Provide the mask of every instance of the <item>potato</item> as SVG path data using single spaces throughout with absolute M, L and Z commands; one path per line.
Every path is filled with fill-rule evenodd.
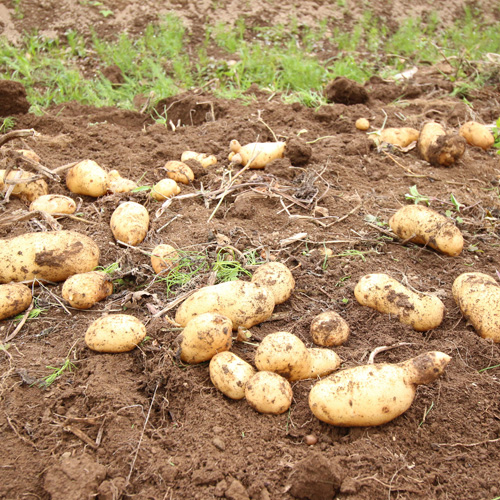
M 482 338 L 491 339 L 496 343 L 500 343 L 500 287 L 495 279 L 487 274 L 476 272 L 470 273 L 463 273 L 455 279 L 452 289 L 453 296 L 463 315 L 472 325 L 476 331 Z
M 35 151 L 27 149 L 16 149 L 15 151 L 21 154 L 25 157 L 30 159 L 36 162 L 40 162 L 40 160 L 41 160 L 39 156 Z
M 257 348 L 255 354 L 255 365 L 259 371 L 271 371 L 277 373 L 291 381 L 301 380 L 309 378 L 311 371 L 311 363 L 310 354 L 304 343 L 296 336 L 288 332 L 281 331 L 269 334 L 263 339 Z
M 275 304 L 280 304 L 286 301 L 291 295 L 295 286 L 295 281 L 291 272 L 286 265 L 278 262 L 268 262 L 258 267 L 251 279 L 252 282 L 260 284 L 269 288 L 274 296 Z
M 44 179 L 39 179 L 34 181 L 26 183 L 20 183 L 15 185 L 11 193 L 11 195 L 21 199 L 21 200 L 31 202 L 35 200 L 40 196 L 47 195 L 49 191 L 47 183 Z M 0 170 L 0 192 L 6 193 L 11 185 L 5 181 L 13 181 L 23 179 L 28 179 L 34 177 L 34 173 L 21 170 L 13 170 L 9 172 L 6 178 L 5 177 L 6 170 Z
M 88 236 L 72 231 L 55 231 L 51 232 L 28 233 L 0 242 L 0 283 L 8 283 L 12 281 L 23 281 L 37 279 L 43 281 L 59 282 L 66 280 L 71 275 L 90 271 L 98 265 L 100 253 L 97 244 Z
M 180 193 L 180 188 L 177 184 L 173 179 L 163 179 L 154 185 L 151 191 L 151 197 L 158 201 L 163 201 L 176 195 Z
M 426 331 L 438 327 L 444 318 L 445 306 L 438 297 L 416 293 L 410 290 L 391 277 L 386 274 L 370 274 L 361 278 L 355 288 L 354 293 L 357 300 L 361 305 L 370 307 L 380 312 L 393 315 L 402 323 L 410 326 L 417 331 Z
M 61 293 L 64 300 L 68 302 L 70 306 L 79 309 L 88 309 L 98 302 L 104 299 L 113 293 L 113 284 L 108 280 L 108 276 L 105 272 L 92 271 L 90 272 L 77 274 L 70 277 L 64 282 Z
M 179 161 L 172 160 L 167 162 L 163 168 L 167 171 L 167 177 L 176 181 L 187 185 L 191 183 L 194 179 L 194 174 L 191 168 L 183 162 Z
M 328 347 L 335 346 L 339 346 L 345 343 L 349 337 L 350 331 L 348 324 L 339 314 L 333 311 L 326 311 L 314 317 L 311 323 L 310 330 L 313 342 L 318 345 Z
M 382 131 L 379 136 L 378 139 L 379 141 L 384 142 L 404 148 L 408 147 L 411 143 L 417 141 L 419 137 L 419 131 L 413 128 L 407 127 L 402 127 L 400 128 L 387 128 Z M 375 134 L 374 138 L 378 137 Z
M 123 178 L 117 170 L 111 170 L 108 175 L 108 190 L 112 193 L 125 193 L 130 192 L 138 187 L 136 182 L 129 179 Z
M 147 209 L 141 204 L 134 202 L 125 202 L 117 207 L 113 213 L 110 220 L 110 226 L 115 239 L 133 246 L 140 244 L 145 238 L 147 234 L 149 226 L 149 215 Z
M 236 280 L 215 285 L 203 287 L 185 300 L 178 309 L 174 320 L 182 326 L 186 326 L 193 317 L 206 312 L 216 312 L 229 318 L 232 322 L 235 330 L 239 327 L 249 328 L 267 319 L 272 315 L 275 303 L 272 293 L 269 289 L 258 284 Z
M 94 160 L 87 159 L 78 163 L 68 171 L 66 179 L 66 184 L 69 190 L 73 193 L 95 197 L 103 196 L 107 192 L 108 186 L 108 175 L 105 170 L 98 165 Z
M 160 274 L 166 276 L 169 270 L 174 266 L 176 261 L 179 259 L 179 255 L 174 247 L 168 244 L 160 244 L 155 247 L 152 252 L 151 258 L 151 262 L 153 269 L 156 274 Z
M 465 138 L 468 144 L 479 147 L 485 150 L 489 149 L 493 145 L 495 141 L 494 137 L 490 130 L 486 126 L 474 121 L 470 121 L 465 123 L 460 127 L 459 131 L 459 135 Z
M 460 159 L 464 153 L 466 141 L 462 137 L 457 134 L 447 134 L 443 127 L 439 124 L 435 122 L 430 122 L 425 124 L 420 133 L 417 144 L 417 149 L 421 157 L 432 165 L 437 166 L 450 166 Z
M 451 220 L 428 207 L 417 205 L 407 205 L 398 210 L 389 220 L 390 227 L 399 238 L 428 246 L 444 254 L 451 256 L 458 256 L 462 251 L 464 243 L 463 237 L 461 232 L 454 224 Z
M 217 389 L 230 398 L 238 400 L 245 398 L 245 386 L 247 382 L 255 373 L 254 368 L 248 363 L 233 353 L 228 351 L 216 353 L 211 359 L 209 369 L 210 377 L 213 384 Z
M 29 208 L 30 211 L 42 211 L 51 214 L 73 214 L 76 210 L 76 204 L 74 200 L 64 195 L 52 194 L 48 194 L 46 195 L 42 195 L 32 202 Z
M 143 341 L 146 335 L 146 329 L 143 323 L 138 319 L 133 316 L 124 314 L 111 314 L 100 318 L 93 322 L 86 331 L 85 338 L 85 342 L 88 347 L 95 351 L 107 353 L 120 353 L 130 351 Z
M 322 348 L 309 348 L 308 351 L 310 355 L 310 372 L 307 378 L 320 378 L 330 374 L 338 369 L 341 364 L 341 359 L 333 350 Z
M 236 140 L 232 140 L 230 144 L 230 149 L 233 154 L 230 157 L 230 161 L 235 164 L 240 164 L 244 166 L 249 165 L 249 168 L 256 169 L 263 169 L 266 165 L 268 163 L 276 159 L 283 158 L 285 149 L 285 142 L 251 143 L 243 146 Z
M 430 383 L 442 374 L 451 357 L 441 352 L 434 351 L 425 353 L 401 363 L 395 364 L 383 363 L 358 366 L 339 371 L 316 383 L 312 388 L 309 395 L 309 406 L 314 415 L 322 421 L 332 425 L 344 427 L 382 425 L 396 418 L 408 409 L 414 401 L 417 385 Z
M 20 283 L 0 284 L 0 320 L 2 320 L 18 314 L 26 310 L 30 306 L 32 299 L 32 293 L 29 287 Z
M 181 156 L 181 162 L 185 162 L 189 160 L 195 160 L 199 162 L 205 169 L 217 163 L 217 158 L 213 155 L 203 153 L 199 153 L 191 151 L 184 151 Z
M 181 334 L 180 355 L 181 360 L 190 364 L 194 364 L 209 360 L 218 352 L 227 351 L 230 349 L 232 342 L 232 323 L 230 319 L 220 314 L 209 312 L 192 318 L 186 325 Z
M 369 121 L 365 118 L 358 118 L 355 123 L 356 130 L 357 129 L 363 131 L 365 131 L 369 129 L 370 125 Z
M 266 414 L 281 414 L 285 412 L 290 408 L 293 398 L 293 392 L 290 383 L 284 378 L 277 373 L 264 371 L 259 371 L 248 380 L 245 387 L 245 397 L 248 402 L 256 411 Z

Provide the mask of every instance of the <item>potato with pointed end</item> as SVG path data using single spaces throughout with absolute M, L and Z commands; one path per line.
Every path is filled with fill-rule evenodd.
M 42 195 L 32 202 L 29 208 L 30 211 L 42 211 L 51 214 L 73 214 L 76 210 L 76 204 L 74 200 L 64 195 L 52 194 L 48 194 L 46 195 Z
M 106 273 L 97 271 L 77 274 L 70 277 L 64 282 L 61 293 L 64 300 L 68 302 L 70 306 L 79 309 L 88 309 L 98 302 L 106 298 L 113 293 L 113 285 Z
M 18 314 L 26 310 L 30 306 L 32 299 L 31 289 L 26 285 L 19 283 L 0 284 L 0 320 L 2 320 Z
M 179 255 L 175 248 L 168 244 L 160 244 L 155 247 L 152 252 L 151 259 L 151 264 L 155 273 L 164 276 L 168 275 L 169 270 L 173 268 L 175 264 L 175 262 L 179 259 Z
M 285 142 L 281 142 L 251 143 L 243 146 L 236 140 L 232 140 L 230 144 L 231 153 L 229 158 L 232 163 L 242 165 L 254 169 L 263 169 L 270 162 L 276 159 L 283 158 L 286 144 Z
M 279 262 L 269 262 L 259 266 L 252 276 L 251 281 L 267 287 L 272 291 L 274 298 L 276 304 L 280 304 L 286 301 L 291 295 L 295 286 L 295 281 L 291 272 L 287 266 Z
M 477 272 L 471 273 L 463 273 L 455 279 L 452 289 L 453 296 L 463 315 L 472 325 L 476 331 L 482 338 L 491 339 L 496 343 L 500 343 L 500 287 L 494 278 L 486 274 Z
M 217 159 L 216 156 L 204 153 L 200 153 L 192 151 L 184 151 L 181 156 L 181 162 L 185 162 L 189 160 L 195 160 L 199 162 L 205 169 L 217 163 Z
M 126 193 L 130 192 L 138 187 L 137 183 L 129 179 L 123 178 L 117 170 L 111 170 L 108 175 L 108 190 L 112 193 Z
M 451 256 L 458 256 L 462 251 L 464 243 L 463 237 L 461 232 L 454 224 L 451 220 L 428 207 L 417 205 L 407 205 L 398 210 L 389 220 L 389 224 L 391 228 L 398 237 L 404 240 L 428 246 L 444 254 Z
M 69 190 L 74 193 L 94 197 L 100 197 L 107 193 L 108 185 L 108 175 L 104 169 L 94 161 L 89 159 L 87 159 L 78 163 L 68 171 L 66 179 L 66 184 Z
M 310 372 L 308 378 L 321 378 L 326 376 L 337 370 L 340 366 L 342 361 L 338 355 L 333 350 L 324 348 L 307 348 L 310 355 Z
M 212 383 L 217 389 L 230 398 L 238 400 L 245 398 L 245 386 L 247 382 L 255 373 L 255 369 L 248 363 L 232 352 L 224 351 L 216 354 L 212 357 L 209 366 L 209 372 Z
M 313 342 L 318 345 L 328 347 L 339 346 L 345 343 L 349 337 L 350 331 L 349 326 L 345 320 L 337 313 L 333 311 L 326 311 L 313 318 L 310 327 L 310 331 Z
M 245 387 L 245 397 L 248 402 L 256 411 L 266 414 L 281 414 L 285 412 L 290 408 L 293 398 L 293 392 L 290 383 L 283 377 L 277 373 L 265 371 L 259 371 L 248 380 Z
M 194 174 L 192 170 L 189 166 L 184 163 L 180 161 L 171 160 L 167 162 L 163 168 L 166 170 L 168 178 L 172 179 L 178 183 L 189 185 L 194 179 Z
M 489 149 L 494 143 L 495 139 L 493 135 L 489 129 L 484 125 L 474 121 L 470 121 L 465 123 L 460 127 L 459 132 L 460 136 L 464 137 L 468 144 L 479 147 L 485 150 Z
M 181 192 L 180 188 L 175 180 L 167 178 L 168 179 L 163 179 L 154 185 L 151 191 L 151 197 L 157 201 L 164 201 L 169 198 L 175 196 Z
M 21 182 L 15 185 L 11 193 L 11 195 L 28 202 L 32 202 L 41 196 L 47 195 L 49 191 L 47 183 L 43 178 L 29 182 Z M 21 170 L 12 170 L 6 175 L 6 170 L 0 170 L 0 192 L 6 193 L 10 186 L 9 181 L 16 181 L 33 178 L 35 174 L 33 173 Z
M 332 425 L 345 427 L 382 425 L 394 419 L 406 411 L 412 405 L 418 385 L 431 383 L 440 376 L 451 359 L 449 355 L 433 350 L 397 364 L 387 363 L 364 365 L 342 370 L 318 382 L 312 387 L 309 397 L 309 406 L 314 415 L 322 421 Z
M 380 135 L 378 136 L 379 141 L 388 143 L 399 147 L 404 148 L 408 147 L 411 143 L 417 141 L 419 137 L 419 131 L 413 128 L 409 127 L 403 127 L 399 128 L 387 128 L 381 131 Z M 376 140 L 377 136 L 376 135 L 371 136 Z
M 410 326 L 417 331 L 425 331 L 436 328 L 441 324 L 445 313 L 445 306 L 438 297 L 414 292 L 409 289 L 387 274 L 370 274 L 361 278 L 355 288 L 354 293 L 357 300 L 361 305 L 370 307 L 380 312 L 394 316 L 402 323 Z
M 149 215 L 147 209 L 141 204 L 134 202 L 125 202 L 117 207 L 113 213 L 110 220 L 110 226 L 115 239 L 133 246 L 140 244 L 145 238 L 147 234 L 149 226 Z
M 447 134 L 444 128 L 439 123 L 433 122 L 425 124 L 420 133 L 417 144 L 417 149 L 421 157 L 432 165 L 437 166 L 450 166 L 457 162 L 464 154 L 466 142 L 464 138 L 455 133 Z

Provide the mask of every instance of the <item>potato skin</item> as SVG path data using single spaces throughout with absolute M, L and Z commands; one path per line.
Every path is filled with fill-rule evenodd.
M 98 165 L 94 160 L 87 159 L 80 162 L 68 171 L 66 179 L 66 184 L 69 190 L 73 193 L 95 197 L 103 196 L 107 192 L 108 184 L 108 175 L 105 170 Z
M 461 126 L 459 130 L 459 134 L 464 137 L 468 144 L 479 147 L 485 150 L 489 149 L 493 145 L 495 140 L 493 135 L 489 129 L 486 126 L 474 121 L 470 121 L 465 123 Z
M 310 373 L 308 378 L 321 378 L 326 376 L 337 370 L 341 364 L 341 359 L 333 350 L 324 348 L 307 348 L 310 355 Z
M 406 205 L 400 209 L 390 218 L 389 223 L 390 227 L 399 238 L 417 243 L 426 245 L 444 254 L 451 256 L 458 256 L 462 251 L 464 243 L 463 237 L 461 231 L 456 227 L 452 221 L 435 211 L 427 207 L 419 205 Z
M 16 184 L 11 194 L 14 196 L 19 198 L 24 201 L 32 202 L 42 195 L 47 195 L 49 191 L 47 183 L 44 179 L 39 179 L 28 183 L 22 183 Z M 24 171 L 10 171 L 7 176 L 7 180 L 28 179 L 36 175 L 32 173 Z M 5 170 L 0 170 L 0 191 L 6 192 L 10 185 L 4 182 Z
M 354 293 L 357 300 L 361 305 L 370 307 L 380 312 L 396 316 L 401 323 L 411 326 L 415 331 L 426 331 L 438 327 L 444 318 L 445 306 L 438 297 L 415 293 L 387 274 L 369 274 L 361 278 L 355 288 Z
M 180 193 L 180 188 L 177 184 L 175 180 L 169 178 L 165 179 L 161 179 L 158 183 L 154 185 L 151 191 L 151 197 L 157 201 L 163 201 Z
M 117 207 L 113 213 L 110 220 L 110 226 L 115 239 L 133 246 L 140 244 L 146 237 L 149 225 L 149 215 L 147 209 L 141 204 L 134 202 L 125 202 Z
M 187 165 L 181 161 L 171 160 L 165 164 L 164 168 L 167 172 L 167 177 L 175 181 L 176 182 L 188 185 L 194 180 L 194 174 L 191 168 Z
M 26 310 L 30 306 L 32 299 L 31 289 L 26 285 L 19 283 L 0 284 L 0 320 L 14 316 Z
M 255 373 L 255 369 L 248 363 L 230 351 L 224 351 L 216 354 L 212 357 L 209 366 L 209 372 L 212 383 L 217 389 L 230 398 L 238 400 L 245 398 L 245 386 L 247 382 Z
M 425 124 L 420 133 L 417 144 L 417 149 L 421 157 L 432 165 L 437 166 L 451 166 L 462 157 L 465 151 L 466 140 L 458 134 L 447 134 L 443 127 L 439 123 L 431 122 Z
M 108 190 L 112 193 L 125 193 L 129 192 L 138 187 L 136 182 L 129 179 L 123 178 L 117 170 L 111 170 L 108 175 Z
M 326 311 L 316 316 L 311 322 L 310 331 L 313 342 L 317 345 L 328 347 L 339 346 L 345 343 L 349 337 L 350 331 L 349 326 L 345 320 L 337 313 L 333 311 Z
M 55 231 L 39 233 L 28 233 L 0 242 L 0 283 L 8 283 L 12 281 L 24 281 L 36 279 L 43 281 L 52 281 L 57 282 L 66 280 L 71 275 L 90 271 L 98 265 L 100 253 L 99 248 L 95 242 L 87 236 L 73 231 Z
M 409 127 L 404 127 L 400 128 L 387 128 L 382 131 L 379 137 L 380 141 L 384 142 L 404 148 L 408 146 L 413 142 L 417 141 L 419 137 L 419 131 L 413 128 Z
M 246 166 L 250 163 L 249 168 L 256 169 L 263 169 L 270 162 L 276 159 L 283 158 L 285 149 L 285 142 L 280 142 L 250 143 L 244 146 L 243 146 L 236 140 L 232 140 L 230 144 L 231 152 L 235 154 L 230 157 L 232 163 L 240 164 Z
M 49 194 L 45 195 L 42 195 L 32 202 L 29 208 L 30 211 L 42 211 L 51 214 L 55 214 L 59 213 L 66 214 L 73 214 L 76 210 L 76 204 L 74 200 L 66 196 L 54 194 Z
M 356 130 L 357 129 L 361 131 L 365 131 L 369 129 L 370 125 L 368 119 L 364 118 L 358 118 L 355 123 Z
M 106 272 L 92 271 L 90 272 L 77 274 L 70 277 L 64 282 L 61 293 L 64 300 L 68 302 L 70 306 L 79 309 L 89 309 L 95 304 L 111 295 L 113 291 L 113 284 L 107 278 Z
M 245 388 L 245 397 L 248 402 L 256 411 L 266 414 L 281 414 L 287 411 L 291 405 L 293 398 L 293 392 L 290 384 L 287 380 L 277 373 L 264 371 L 259 371 L 247 381 Z
M 269 288 L 272 292 L 275 300 L 275 304 L 280 304 L 286 301 L 291 295 L 295 286 L 295 281 L 291 272 L 287 266 L 279 262 L 268 262 L 258 267 L 251 278 L 251 282 L 260 284 Z

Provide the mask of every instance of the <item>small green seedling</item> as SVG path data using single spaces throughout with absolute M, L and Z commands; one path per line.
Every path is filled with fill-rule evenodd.
M 376 225 L 380 227 L 387 227 L 388 225 L 389 224 L 382 220 L 377 216 L 371 215 L 372 214 L 367 214 L 364 218 L 365 221 L 372 224 Z
M 495 126 L 493 128 L 492 132 L 495 140 L 494 141 L 493 148 L 497 150 L 497 154 L 500 154 L 500 117 L 499 117 L 496 122 Z
M 9 131 L 14 128 L 15 124 L 15 119 L 11 117 L 7 117 L 2 120 L 2 121 L 0 125 L 0 133 L 5 133 Z
M 220 282 L 233 281 L 238 279 L 243 274 L 251 277 L 251 273 L 244 268 L 237 260 L 229 258 L 229 260 L 227 260 L 228 255 L 230 258 L 230 249 L 223 248 L 218 251 L 216 260 L 211 269 L 216 273 L 217 279 Z
M 46 369 L 52 370 L 51 374 L 45 377 L 40 381 L 39 386 L 47 388 L 57 379 L 61 376 L 67 371 L 72 372 L 73 369 L 76 369 L 76 367 L 67 357 L 60 367 L 47 366 Z
M 422 202 L 426 204 L 428 206 L 430 205 L 430 201 L 429 197 L 420 194 L 416 185 L 414 185 L 409 188 L 409 193 L 405 194 L 405 198 L 406 200 L 410 200 L 414 202 L 414 204 L 418 204 Z
M 479 370 L 478 372 L 481 373 L 485 372 L 485 371 L 493 369 L 500 368 L 500 364 L 498 364 L 496 365 L 487 367 Z
M 424 415 L 422 420 L 419 424 L 418 427 L 420 427 L 425 423 L 426 419 L 430 412 L 433 408 L 434 406 L 434 402 L 432 402 L 429 408 L 425 410 Z

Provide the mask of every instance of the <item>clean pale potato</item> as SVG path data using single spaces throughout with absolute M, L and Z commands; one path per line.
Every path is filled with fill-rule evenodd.
M 40 179 L 25 183 L 25 182 L 16 184 L 11 193 L 11 195 L 16 197 L 24 201 L 31 202 L 44 195 L 47 195 L 49 191 L 48 185 L 44 179 Z M 15 181 L 23 179 L 31 179 L 36 174 L 21 170 L 12 170 L 5 176 L 7 170 L 0 170 L 0 192 L 6 193 L 10 186 L 10 184 L 6 181 Z
M 272 291 L 274 298 L 276 304 L 280 304 L 286 301 L 291 295 L 295 286 L 295 281 L 291 272 L 287 266 L 279 262 L 269 262 L 259 266 L 252 276 L 251 281 L 267 287 Z
M 175 180 L 167 178 L 168 179 L 161 179 L 158 183 L 154 185 L 151 191 L 151 197 L 157 201 L 163 201 L 176 195 L 180 193 L 180 188 Z
M 46 195 L 42 195 L 32 202 L 29 208 L 30 211 L 42 211 L 51 214 L 73 214 L 76 210 L 76 204 L 74 200 L 64 195 L 52 194 L 48 194 Z
M 428 246 L 444 254 L 451 256 L 458 256 L 462 251 L 464 243 L 463 237 L 461 232 L 454 224 L 451 220 L 428 207 L 417 205 L 406 205 L 400 209 L 390 218 L 389 223 L 390 227 L 399 238 Z
M 153 269 L 156 274 L 167 275 L 169 270 L 175 265 L 175 263 L 179 258 L 179 254 L 175 248 L 168 244 L 160 244 L 155 247 L 152 252 L 151 258 L 151 262 Z
M 130 192 L 138 187 L 137 183 L 129 179 L 123 178 L 117 170 L 111 170 L 108 175 L 108 190 L 112 193 L 125 193 Z
M 256 411 L 266 414 L 281 414 L 285 412 L 290 408 L 293 398 L 293 392 L 290 383 L 283 377 L 277 373 L 265 371 L 259 371 L 248 380 L 245 387 L 245 397 L 248 402 Z
M 227 351 L 231 348 L 232 340 L 232 330 L 233 326 L 230 319 L 220 314 L 209 312 L 193 317 L 184 328 L 181 335 L 180 354 L 181 360 L 190 364 L 194 364 L 209 360 L 218 352 Z
M 255 369 L 248 363 L 232 352 L 224 351 L 216 354 L 212 357 L 209 366 L 209 372 L 212 383 L 217 389 L 230 398 L 238 400 L 245 398 L 245 386 L 247 382 L 255 373 Z
M 476 272 L 470 273 L 463 273 L 455 279 L 452 289 L 453 296 L 463 315 L 472 325 L 476 331 L 482 338 L 491 339 L 496 343 L 500 343 L 500 287 L 495 279 L 487 274 Z
M 307 348 L 310 355 L 310 372 L 308 378 L 321 378 L 330 374 L 338 369 L 341 364 L 341 359 L 333 350 L 324 348 Z
M 418 385 L 431 383 L 441 375 L 451 358 L 442 352 L 431 351 L 397 364 L 386 363 L 363 365 L 339 371 L 318 382 L 312 387 L 309 397 L 309 406 L 314 415 L 322 421 L 332 425 L 345 427 L 382 425 L 394 419 L 406 411 L 412 405 Z
M 349 337 L 350 331 L 348 324 L 339 314 L 333 311 L 326 311 L 316 316 L 312 321 L 310 327 L 310 331 L 313 342 L 317 345 L 328 347 L 335 346 L 339 346 L 345 343 Z
M 125 202 L 117 207 L 113 213 L 110 220 L 110 226 L 115 239 L 133 246 L 140 244 L 145 238 L 147 234 L 149 226 L 149 215 L 147 209 L 141 204 L 134 202 Z
M 108 173 L 94 161 L 89 159 L 87 159 L 78 163 L 68 171 L 66 179 L 66 184 L 69 190 L 74 193 L 94 197 L 100 197 L 107 193 L 108 185 Z
M 216 156 L 204 153 L 200 153 L 192 151 L 184 151 L 181 156 L 181 162 L 185 162 L 189 160 L 195 160 L 199 162 L 205 169 L 217 163 L 217 159 Z
M 189 185 L 194 179 L 194 174 L 191 168 L 187 165 L 181 161 L 172 160 L 167 162 L 163 168 L 167 173 L 167 177 L 179 183 Z
M 464 154 L 466 142 L 463 137 L 455 133 L 447 134 L 443 126 L 435 122 L 430 122 L 425 124 L 420 133 L 417 144 L 417 149 L 421 157 L 432 165 L 437 166 L 450 166 L 457 162 Z
M 380 312 L 394 316 L 402 323 L 410 326 L 417 331 L 426 331 L 438 327 L 444 318 L 445 306 L 438 297 L 414 292 L 409 289 L 387 274 L 369 274 L 361 278 L 355 288 L 354 293 L 357 300 L 361 305 L 370 307 Z
M 356 130 L 357 129 L 363 131 L 369 130 L 370 124 L 367 118 L 358 118 L 355 123 Z
M 76 274 L 70 277 L 64 282 L 61 293 L 63 298 L 73 307 L 79 309 L 88 309 L 98 302 L 106 298 L 113 293 L 113 285 L 106 273 L 97 271 L 91 271 L 91 272 Z
M 71 275 L 90 271 L 98 265 L 100 253 L 99 248 L 95 242 L 87 236 L 73 231 L 54 231 L 52 232 L 28 233 L 9 239 L 0 241 L 0 283 L 4 283 L 34 280 L 58 282 L 66 280 Z
M 489 129 L 484 125 L 474 121 L 470 121 L 465 123 L 461 126 L 459 130 L 459 134 L 464 137 L 468 144 L 479 147 L 485 150 L 489 149 L 494 143 L 495 139 L 493 135 Z
M 7 284 L 0 284 L 0 320 L 14 316 L 26 310 L 30 306 L 32 299 L 32 293 L 29 287 L 20 283 L 11 283 Z
M 133 316 L 124 314 L 112 314 L 102 317 L 93 322 L 86 331 L 85 338 L 85 342 L 88 347 L 95 351 L 107 353 L 120 353 L 130 351 L 143 341 L 146 335 L 146 328 L 142 322 Z
M 236 140 L 232 140 L 230 143 L 231 154 L 229 159 L 232 163 L 242 165 L 254 169 L 262 169 L 270 162 L 276 159 L 283 158 L 286 144 L 283 142 L 261 142 L 251 143 L 243 146 Z
M 404 148 L 408 146 L 413 142 L 417 141 L 419 137 L 419 131 L 413 128 L 409 127 L 404 127 L 400 128 L 387 128 L 383 130 L 378 138 L 379 141 L 384 142 Z M 377 138 L 377 136 L 375 135 L 372 137 Z

